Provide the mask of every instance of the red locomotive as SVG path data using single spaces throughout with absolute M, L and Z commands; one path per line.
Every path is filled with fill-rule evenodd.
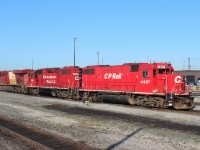
M 82 68 L 76 67 L 52 68 L 47 68 L 33 71 L 29 70 L 15 71 L 13 73 L 5 72 L 0 72 L 0 83 L 1 87 L 9 85 L 13 86 L 16 92 L 28 93 L 36 95 L 42 92 L 50 92 L 53 96 L 57 96 L 63 98 L 81 99 L 91 101 L 118 101 L 127 102 L 132 105 L 137 105 L 149 107 L 157 107 L 166 108 L 171 106 L 175 109 L 192 109 L 194 99 L 188 86 L 186 86 L 183 76 L 180 74 L 174 74 L 174 69 L 170 63 L 130 63 L 128 64 L 113 66 L 106 65 L 94 66 L 90 66 Z
M 20 93 L 27 93 L 27 89 L 26 85 L 27 87 L 29 80 L 29 75 L 31 71 L 30 69 L 26 69 L 24 70 L 20 70 L 14 71 L 15 76 L 16 84 L 14 87 L 14 91 Z
M 104 100 L 104 99 L 128 101 L 130 104 L 143 106 L 154 107 L 160 107 L 165 108 L 172 105 L 175 109 L 189 109 L 193 107 L 193 100 L 194 98 L 191 94 L 190 89 L 186 85 L 184 81 L 183 76 L 179 74 L 173 74 L 174 69 L 170 63 L 151 63 L 153 64 L 145 63 L 131 63 L 117 66 L 89 66 L 82 69 L 82 87 L 81 91 L 85 92 L 85 98 L 92 100 Z
M 80 71 L 79 67 L 66 67 L 62 68 L 47 68 L 34 71 L 31 72 L 29 76 L 29 82 L 26 84 L 25 85 L 27 88 L 28 93 L 35 95 L 39 94 L 39 92 L 47 92 L 52 94 L 52 96 L 56 96 L 64 98 L 70 98 L 75 97 L 75 92 L 80 86 Z
M 16 77 L 14 72 L 12 71 L 1 71 L 0 74 L 0 85 L 15 85 L 16 83 Z

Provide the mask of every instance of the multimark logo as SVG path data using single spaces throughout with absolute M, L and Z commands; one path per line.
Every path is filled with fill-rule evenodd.
M 104 79 L 121 79 L 122 77 L 122 73 L 116 74 L 118 73 L 107 73 L 104 75 Z

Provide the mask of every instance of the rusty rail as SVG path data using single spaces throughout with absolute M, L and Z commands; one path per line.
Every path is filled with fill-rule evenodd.
M 92 148 L 84 144 L 77 142 L 75 142 L 70 139 L 57 136 L 50 133 L 37 128 L 34 128 L 9 119 L 4 117 L 0 116 L 0 132 L 5 134 L 6 133 L 18 139 L 20 140 L 18 141 L 23 141 L 27 142 L 30 147 L 36 149 L 45 149 L 43 150 L 50 149 L 58 150 L 62 149 L 69 150 L 73 149 L 74 150 L 92 150 L 95 148 Z
M 26 137 L 11 130 L 0 125 L 0 134 L 4 134 L 5 135 L 13 138 L 13 140 L 16 140 L 23 144 L 24 143 L 26 143 L 26 147 L 28 147 L 30 149 L 37 149 L 48 150 L 52 150 L 48 147 L 45 147 L 47 146 L 41 144 Z

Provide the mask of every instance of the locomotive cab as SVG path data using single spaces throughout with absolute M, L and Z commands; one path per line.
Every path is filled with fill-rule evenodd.
M 170 79 L 172 75 L 174 70 L 172 66 L 170 65 L 172 64 L 164 63 L 154 63 L 153 66 L 153 91 L 162 94 L 160 95 L 164 95 L 168 93 L 168 85 L 169 77 Z
M 178 74 L 173 74 L 174 69 L 171 65 L 170 63 L 157 63 L 159 64 L 154 64 L 153 72 L 154 80 L 154 85 L 155 91 L 160 92 L 158 93 L 163 93 L 164 96 L 165 94 L 165 99 L 168 105 L 173 107 L 176 109 L 186 109 L 194 107 L 192 106 L 194 97 L 191 94 L 189 87 L 186 86 L 185 83 L 183 76 L 184 75 Z

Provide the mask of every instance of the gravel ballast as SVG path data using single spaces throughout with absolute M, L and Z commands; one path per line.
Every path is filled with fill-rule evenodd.
M 200 117 L 196 115 L 183 114 L 169 111 L 158 111 L 150 109 L 143 109 L 136 107 L 126 107 L 117 105 L 98 103 L 89 103 L 88 105 L 78 101 L 67 100 L 44 97 L 37 97 L 6 92 L 0 92 L 0 115 L 19 121 L 32 126 L 42 128 L 42 129 L 64 137 L 73 139 L 75 141 L 82 142 L 92 147 L 102 149 L 113 149 L 120 150 L 122 149 L 131 150 L 135 149 L 140 150 L 147 150 L 151 149 L 156 150 L 163 150 L 167 149 L 176 150 L 186 149 L 200 150 L 200 135 L 187 132 L 172 130 L 166 128 L 151 127 L 150 125 L 146 124 L 124 122 L 120 120 L 115 120 L 98 117 L 94 117 L 75 114 L 70 114 L 55 110 L 48 109 L 44 106 L 53 105 L 65 105 L 69 107 L 111 111 L 123 114 L 128 114 L 155 119 L 170 121 L 186 125 L 194 125 L 200 128 Z M 5 145 L 7 140 L 2 140 L 4 137 L 0 137 L 2 145 Z M 194 101 L 200 101 L 198 97 Z M 8 149 L 6 146 L 3 148 Z

